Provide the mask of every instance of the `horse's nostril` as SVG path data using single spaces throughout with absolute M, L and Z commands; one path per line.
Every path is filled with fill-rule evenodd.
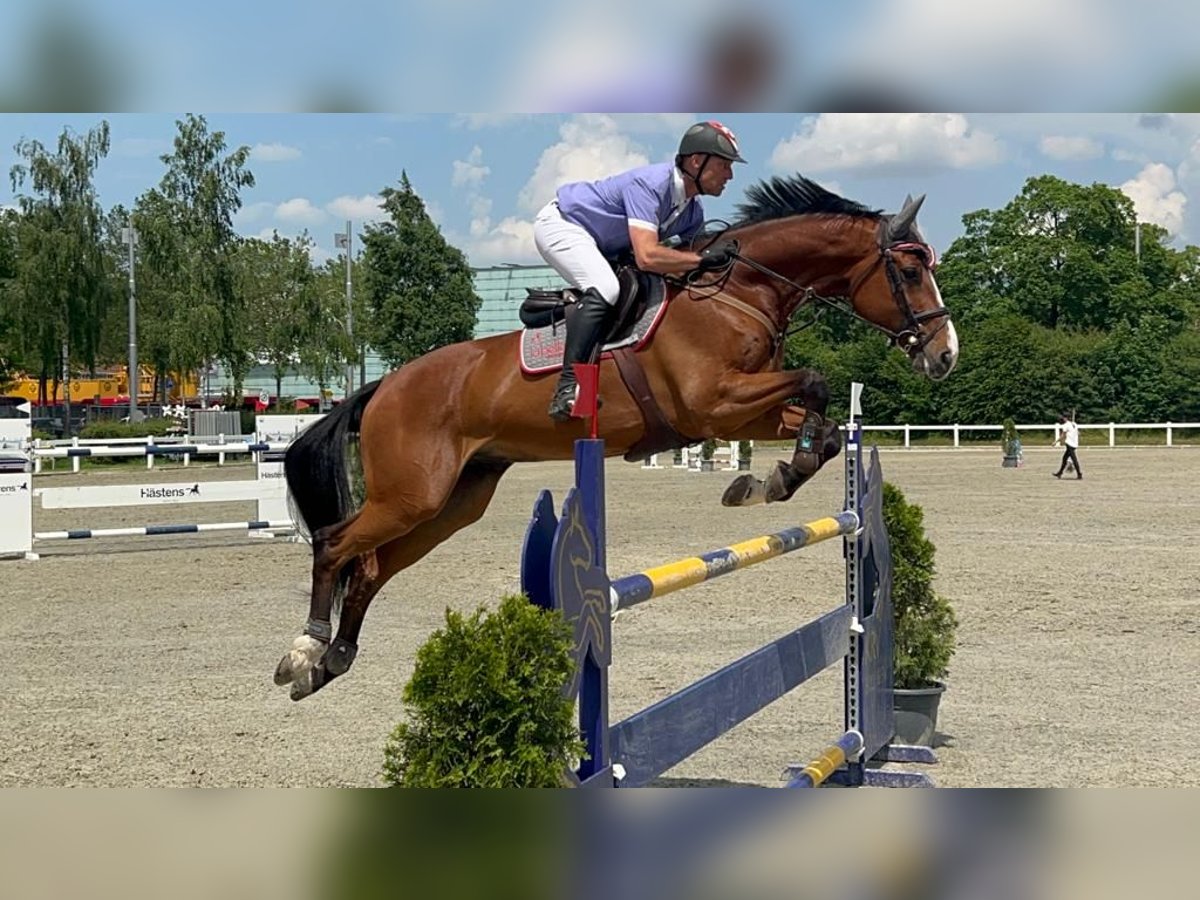
M 948 368 L 954 363 L 954 355 L 948 350 L 944 350 L 941 354 L 940 358 L 943 365 Z

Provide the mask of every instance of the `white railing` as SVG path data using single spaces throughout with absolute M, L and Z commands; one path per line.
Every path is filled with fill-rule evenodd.
M 42 460 L 68 458 L 72 460 L 72 472 L 80 472 L 80 459 L 87 457 L 145 457 L 147 469 L 153 469 L 156 457 L 165 456 L 181 459 L 184 466 L 189 465 L 192 456 L 216 455 L 219 467 L 225 465 L 225 454 L 251 453 L 256 454 L 268 450 L 282 450 L 287 448 L 287 442 L 261 442 L 241 436 L 227 443 L 224 435 L 217 435 L 203 443 L 193 443 L 185 437 L 165 437 L 110 438 L 55 440 L 33 440 L 28 453 L 33 458 L 35 475 L 42 473 Z
M 902 433 L 904 437 L 904 447 L 911 448 L 911 437 L 914 432 L 950 432 L 953 436 L 953 447 L 959 447 L 961 434 L 967 432 L 993 432 L 1000 435 L 1004 427 L 998 425 L 915 425 L 904 424 L 900 425 L 865 425 L 863 431 Z M 1148 431 L 1165 430 L 1165 446 L 1173 446 L 1174 431 L 1182 429 L 1200 429 L 1200 423 L 1109 423 L 1103 424 L 1078 424 L 1080 431 L 1094 430 L 1108 430 L 1108 446 L 1116 447 L 1116 432 L 1133 430 Z M 1034 431 L 1047 431 L 1053 435 L 1060 426 L 1056 424 L 1017 424 L 1016 428 L 1019 434 Z

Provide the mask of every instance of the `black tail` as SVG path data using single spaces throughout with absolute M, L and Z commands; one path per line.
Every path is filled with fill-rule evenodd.
M 378 380 L 363 386 L 321 419 L 305 430 L 288 448 L 285 455 L 284 468 L 287 485 L 293 504 L 309 534 L 345 519 L 353 512 L 354 504 L 347 459 L 349 436 L 358 433 L 363 411 L 380 384 Z

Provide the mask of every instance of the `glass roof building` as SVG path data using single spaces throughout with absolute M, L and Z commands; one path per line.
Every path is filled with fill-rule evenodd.
M 517 314 L 519 307 L 526 295 L 526 288 L 560 288 L 566 286 L 566 282 L 549 266 L 520 266 L 512 264 L 473 270 L 475 291 L 483 301 L 477 316 L 474 337 L 479 338 L 522 328 Z
M 515 330 L 521 327 L 517 311 L 528 287 L 559 288 L 567 284 L 552 268 L 544 265 L 526 266 L 509 264 L 472 270 L 474 290 L 483 301 L 477 314 L 474 337 L 484 337 Z M 273 397 L 276 390 L 274 374 L 270 366 L 255 366 L 250 371 L 243 385 L 244 397 L 256 397 L 264 390 Z M 293 373 L 282 379 L 281 394 L 289 398 L 317 398 L 319 388 L 307 378 Z M 207 377 L 202 377 L 202 388 L 208 396 L 215 397 L 232 388 L 232 381 L 218 365 Z M 368 383 L 389 372 L 389 367 L 372 351 L 368 350 L 365 362 L 365 376 Z M 344 395 L 344 384 L 339 383 L 332 391 L 335 398 Z M 360 383 L 359 372 L 355 377 L 356 385 Z

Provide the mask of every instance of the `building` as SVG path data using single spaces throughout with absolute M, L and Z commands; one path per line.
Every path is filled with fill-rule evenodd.
M 534 266 L 507 264 L 493 267 L 473 269 L 473 283 L 475 291 L 482 301 L 477 317 L 473 336 L 479 338 L 515 330 L 521 327 L 517 311 L 529 287 L 556 288 L 565 286 L 565 282 L 551 267 L 543 265 Z M 276 391 L 275 374 L 271 366 L 254 366 L 246 378 L 243 387 L 244 397 L 256 398 L 264 392 L 273 397 Z M 317 398 L 319 389 L 309 378 L 292 373 L 282 378 L 281 395 L 290 398 Z M 232 389 L 232 381 L 218 365 L 202 379 L 202 389 L 207 396 L 215 398 Z M 364 374 L 367 382 L 377 380 L 391 368 L 373 351 L 368 350 L 364 364 L 355 377 L 356 386 Z M 344 394 L 344 382 L 332 387 L 333 397 L 338 398 Z

